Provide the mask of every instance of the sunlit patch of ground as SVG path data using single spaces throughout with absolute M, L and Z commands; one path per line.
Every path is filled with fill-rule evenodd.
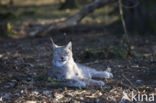
M 81 8 L 75 9 L 71 9 L 59 10 L 60 5 L 59 1 L 49 0 L 25 0 L 24 2 L 20 0 L 14 0 L 14 6 L 9 10 L 13 13 L 14 17 L 11 19 L 7 20 L 8 22 L 12 24 L 12 25 L 18 33 L 17 34 L 20 38 L 21 33 L 19 31 L 24 29 L 26 28 L 28 24 L 33 23 L 43 24 L 57 22 L 61 20 L 63 20 L 67 17 L 75 13 L 82 8 L 84 4 L 79 7 Z M 103 8 L 99 9 L 85 17 L 80 23 L 80 24 L 87 25 L 99 25 L 103 24 L 105 25 L 109 25 L 119 20 L 119 16 L 116 14 L 111 13 L 117 8 L 112 7 L 111 5 L 106 6 Z M 2 4 L 8 4 L 8 1 L 10 0 L 2 0 Z
M 25 1 L 17 0 L 12 0 L 14 1 L 14 5 L 17 6 L 21 5 L 20 6 L 34 5 L 45 5 L 50 4 L 55 2 L 56 3 L 60 2 L 59 1 L 59 0 L 58 1 L 54 0 L 23 0 Z M 4 4 L 8 4 L 10 0 L 1 0 L 1 3 Z

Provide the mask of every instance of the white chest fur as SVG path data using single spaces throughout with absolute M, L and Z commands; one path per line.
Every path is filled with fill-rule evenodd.
M 64 65 L 66 70 L 66 78 L 69 79 L 78 79 L 83 78 L 83 75 L 81 71 L 77 66 L 74 61 L 70 61 L 68 62 Z
M 83 74 L 81 70 L 82 69 L 79 69 L 77 65 L 72 58 L 71 60 L 70 60 L 63 64 L 57 63 L 53 61 L 52 64 L 53 62 L 53 66 L 54 65 L 64 73 L 61 74 L 65 74 L 65 78 L 63 79 L 77 79 L 84 78 Z

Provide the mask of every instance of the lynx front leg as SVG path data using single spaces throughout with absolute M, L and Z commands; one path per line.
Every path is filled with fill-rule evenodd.
M 106 84 L 102 81 L 99 81 L 91 79 L 87 80 L 85 80 L 85 82 L 87 85 L 88 86 L 104 86 Z
M 107 78 L 113 78 L 113 74 L 109 72 L 105 71 L 98 71 L 92 74 L 92 78 L 102 79 Z
M 75 87 L 84 87 L 85 88 L 87 86 L 86 83 L 80 80 L 72 79 L 66 79 L 64 82 L 64 83 L 66 86 Z

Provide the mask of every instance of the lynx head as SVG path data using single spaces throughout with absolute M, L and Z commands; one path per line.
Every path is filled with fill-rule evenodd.
M 53 52 L 53 56 L 52 63 L 57 66 L 62 66 L 68 62 L 73 59 L 72 54 L 72 44 L 70 41 L 67 45 L 61 46 L 56 45 L 53 41 L 52 43 Z

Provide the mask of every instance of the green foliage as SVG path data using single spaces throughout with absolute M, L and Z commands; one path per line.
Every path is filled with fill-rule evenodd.
M 11 74 L 9 74 L 8 77 L 11 78 L 14 76 Z
M 11 18 L 12 20 L 16 18 L 16 17 L 12 11 L 8 6 L 4 5 L 0 5 L 0 22 L 1 20 L 0 25 L 0 36 L 7 37 L 11 35 L 11 34 L 15 34 L 16 33 L 14 29 L 13 28 L 13 27 L 10 22 L 8 22 Z
M 39 81 L 47 81 L 47 77 L 48 79 L 47 75 L 43 74 L 36 77 L 33 77 L 34 80 Z
M 65 89 L 63 90 L 68 91 L 68 88 L 66 87 L 63 88 Z
M 105 51 L 100 49 L 89 48 L 91 49 L 86 49 L 83 51 L 81 51 L 80 56 L 79 56 L 82 61 L 91 60 L 100 59 L 105 58 Z
M 1 24 L 0 22 L 0 36 L 7 37 L 11 35 L 16 33 L 16 32 L 13 28 L 13 27 L 10 23 L 6 22 L 2 22 Z
M 141 55 L 138 51 L 134 49 L 128 48 L 128 45 L 125 43 L 126 44 L 120 43 L 117 45 L 116 44 L 114 45 L 110 48 L 108 47 L 109 48 L 99 49 L 94 48 L 86 49 L 83 51 L 82 50 L 79 56 L 79 59 L 83 61 L 82 62 L 92 61 L 93 59 L 95 62 L 96 58 L 97 60 L 104 59 L 118 58 L 122 59 L 126 59 L 130 57 L 134 57 L 137 58 L 141 57 Z
M 114 48 L 114 53 L 116 57 L 117 55 L 117 57 L 125 59 L 128 58 L 128 51 L 122 48 Z
M 48 81 L 52 83 L 53 83 L 57 82 L 56 78 L 54 78 L 48 77 Z

